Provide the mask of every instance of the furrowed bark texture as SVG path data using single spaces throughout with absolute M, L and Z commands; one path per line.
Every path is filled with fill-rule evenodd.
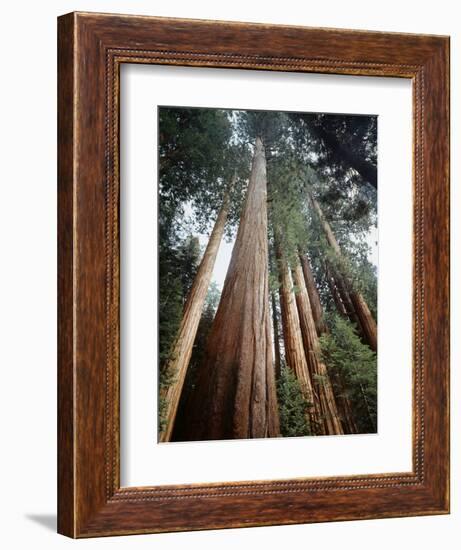
M 271 294 L 272 315 L 273 327 L 274 339 L 275 361 L 275 374 L 277 379 L 279 378 L 281 371 L 281 360 L 280 345 L 279 322 L 277 308 L 275 293 L 273 291 Z
M 350 299 L 353 305 L 361 327 L 368 343 L 373 351 L 377 351 L 377 329 L 375 321 L 370 311 L 368 306 L 361 293 L 355 292 L 354 291 L 350 293 Z
M 305 254 L 300 254 L 300 259 L 305 282 L 315 324 L 316 329 L 319 336 L 326 331 L 326 327 L 323 313 L 323 309 L 309 260 Z
M 172 383 L 162 391 L 162 395 L 166 402 L 165 420 L 166 424 L 164 431 L 160 433 L 159 439 L 163 442 L 170 441 L 173 432 L 176 415 L 197 331 L 212 275 L 213 270 L 217 255 L 224 231 L 229 209 L 229 192 L 227 191 L 224 197 L 223 204 L 219 212 L 202 259 L 184 307 L 183 316 L 171 353 L 171 358 L 165 366 L 166 370 L 173 374 L 174 378 Z M 231 185 L 235 184 L 233 179 Z
M 372 315 L 366 302 L 360 293 L 349 289 L 343 274 L 334 269 L 333 276 L 344 304 L 347 312 L 357 324 L 362 333 L 364 339 L 373 351 L 377 351 L 377 329 L 376 322 Z M 338 257 L 342 257 L 341 251 L 339 245 L 328 221 L 326 220 L 320 205 L 312 195 L 308 193 L 311 202 L 318 215 L 328 242 Z
M 265 152 L 261 139 L 257 138 L 247 195 L 218 309 L 209 336 L 204 362 L 200 367 L 197 386 L 193 399 L 190 439 L 221 439 L 274 437 L 279 435 L 279 425 L 272 348 L 268 283 L 267 198 L 267 185 Z
M 331 381 L 335 384 L 332 388 L 336 401 L 337 408 L 342 424 L 343 432 L 347 434 L 354 434 L 358 432 L 357 426 L 354 418 L 353 409 L 342 378 L 337 374 L 332 376 Z M 337 309 L 343 317 L 348 317 L 348 315 L 335 282 L 334 278 L 331 274 L 331 268 L 326 262 L 325 267 L 327 281 Z M 306 264 L 312 274 L 308 258 L 304 256 L 303 272 L 305 276 L 304 264 Z M 313 277 L 312 278 L 313 287 L 318 297 L 317 286 Z M 323 308 L 319 299 L 321 317 L 323 318 Z M 327 333 L 327 327 L 324 323 L 324 329 L 320 335 Z M 306 287 L 308 282 L 306 279 Z
M 296 299 L 305 353 L 312 381 L 317 399 L 316 405 L 320 412 L 320 418 L 323 423 L 325 433 L 329 435 L 339 434 L 343 434 L 341 423 L 328 371 L 326 366 L 320 359 L 320 346 L 308 293 L 306 287 L 302 268 L 299 262 L 293 270 L 294 283 L 297 288 Z
M 328 285 L 331 294 L 335 303 L 336 308 L 340 315 L 345 318 L 348 318 L 348 313 L 344 304 L 341 298 L 340 293 L 336 285 L 336 282 L 331 270 L 331 267 L 328 262 L 325 261 L 324 266 Z
M 324 428 L 320 413 L 319 401 L 317 395 L 315 394 L 304 348 L 299 316 L 290 271 L 286 260 L 279 246 L 276 245 L 276 249 L 280 282 L 280 298 L 285 349 L 285 355 L 287 366 L 293 370 L 299 382 L 304 397 L 310 405 L 306 412 L 307 418 L 313 434 L 318 435 L 324 434 Z

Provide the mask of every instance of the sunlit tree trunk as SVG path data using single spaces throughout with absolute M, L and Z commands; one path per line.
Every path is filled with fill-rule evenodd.
M 304 347 L 300 323 L 291 274 L 286 260 L 280 248 L 276 246 L 280 284 L 280 299 L 286 363 L 288 367 L 292 369 L 296 376 L 300 385 L 303 395 L 309 405 L 306 412 L 307 419 L 312 433 L 318 435 L 325 433 L 323 423 L 320 414 L 318 397 L 315 395 L 310 371 L 308 365 Z
M 164 368 L 173 379 L 169 386 L 161 390 L 161 397 L 165 400 L 166 408 L 164 415 L 165 428 L 159 435 L 159 440 L 163 442 L 170 441 L 172 435 L 179 402 L 191 355 L 194 342 L 213 271 L 217 255 L 224 231 L 229 209 L 229 188 L 225 195 L 222 206 L 218 214 L 205 251 L 184 307 L 183 315 L 177 335 L 173 344 L 169 359 Z M 230 184 L 230 188 L 234 185 L 235 175 Z
M 359 328 L 366 342 L 373 351 L 377 351 L 377 329 L 376 322 L 372 315 L 366 302 L 360 293 L 348 288 L 347 284 L 342 273 L 333 273 L 339 291 L 343 302 L 348 310 L 347 302 L 351 302 L 351 308 L 355 313 Z M 339 258 L 342 258 L 341 250 L 329 223 L 327 221 L 319 204 L 313 196 L 309 192 L 309 197 L 312 204 L 318 215 L 328 242 L 331 247 Z
M 231 259 L 217 312 L 210 331 L 204 361 L 199 368 L 199 374 L 191 412 L 190 439 L 209 439 L 257 438 L 279 436 L 279 428 L 272 346 L 268 282 L 267 192 L 266 161 L 264 147 L 261 139 L 257 137 L 247 194 Z
M 293 270 L 293 276 L 296 289 L 296 300 L 305 353 L 318 404 L 316 404 L 320 412 L 320 417 L 323 422 L 325 433 L 331 435 L 343 433 L 340 419 L 328 371 L 326 366 L 320 359 L 321 352 L 309 297 L 305 283 L 302 267 L 299 262 Z

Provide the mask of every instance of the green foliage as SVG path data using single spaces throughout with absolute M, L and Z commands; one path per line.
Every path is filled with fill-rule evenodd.
M 327 317 L 330 333 L 323 335 L 320 340 L 323 359 L 332 375 L 333 383 L 336 387 L 336 394 L 340 391 L 338 386 L 334 381 L 340 379 L 347 390 L 347 397 L 351 400 L 356 420 L 360 433 L 376 433 L 377 419 L 377 365 L 376 354 L 366 345 L 362 343 L 351 323 L 335 313 Z
M 299 162 L 291 155 L 287 154 L 279 159 L 273 159 L 268 168 L 269 207 L 269 217 L 278 245 L 284 252 L 285 258 L 291 263 L 296 263 L 299 248 L 307 247 L 310 239 L 307 229 L 307 220 L 306 197 L 302 181 L 299 176 Z
M 160 373 L 159 379 L 158 416 L 158 429 L 159 433 L 163 432 L 166 427 L 166 419 L 167 401 L 162 394 L 162 390 L 167 388 L 175 381 L 176 377 L 176 373 L 171 371 L 171 369 L 163 369 Z
M 230 175 L 225 170 L 227 165 L 226 160 L 227 147 L 231 136 L 231 130 L 228 112 L 220 109 L 201 109 L 161 107 L 159 111 L 159 167 L 160 199 L 166 204 L 174 208 L 181 202 L 187 201 L 198 194 L 208 192 L 224 177 Z
M 159 298 L 160 302 L 159 315 L 159 390 L 166 388 L 175 381 L 176 375 L 168 365 L 168 361 L 174 359 L 172 355 L 172 348 L 182 319 L 183 307 L 196 275 L 201 256 L 201 251 L 198 238 L 191 234 L 181 242 L 177 248 L 169 250 L 169 261 L 160 263 L 159 284 Z M 159 391 L 158 424 L 159 431 L 163 431 L 166 425 L 165 413 L 167 404 Z M 204 316 L 210 315 L 210 308 L 213 308 L 216 301 L 216 292 L 216 288 L 212 285 L 207 297 Z
M 346 266 L 344 272 L 347 276 L 351 288 L 356 291 L 362 294 L 374 318 L 377 319 L 377 268 L 368 260 L 366 252 L 358 249 L 354 250 L 347 250 Z
M 192 354 L 188 372 L 188 378 L 185 385 L 193 389 L 195 383 L 195 373 L 196 367 L 200 364 L 203 359 L 206 347 L 206 344 L 213 320 L 215 316 L 219 302 L 221 292 L 217 284 L 213 281 L 210 285 L 197 331 L 196 337 L 194 342 Z
M 321 172 L 313 163 L 303 167 L 303 176 L 306 191 L 314 195 L 320 204 L 326 218 L 335 228 L 337 234 L 336 236 L 341 245 L 341 236 L 354 234 L 355 238 L 361 240 L 366 236 L 372 226 L 377 226 L 377 199 L 375 190 L 364 186 L 352 186 L 348 180 L 344 184 L 332 173 L 328 171 Z
M 181 283 L 179 275 L 175 272 L 162 272 L 159 277 L 159 361 L 161 370 L 170 356 L 170 350 L 179 327 L 182 315 L 183 303 L 183 296 Z
M 277 390 L 279 406 L 280 428 L 282 436 L 287 437 L 306 436 L 311 434 L 311 429 L 307 417 L 306 412 L 310 404 L 306 400 L 303 396 L 298 380 L 290 368 L 283 366 L 281 370 L 281 374 L 277 384 Z
M 342 220 L 327 218 L 323 203 L 321 203 L 322 210 L 337 240 L 342 253 L 339 257 L 328 243 L 317 213 L 310 211 L 307 217 L 306 230 L 309 235 L 309 242 L 303 247 L 303 252 L 308 252 L 311 259 L 311 264 L 316 277 L 316 281 L 326 309 L 333 310 L 334 306 L 326 280 L 326 267 L 327 263 L 334 270 L 342 274 L 347 286 L 350 291 L 354 290 L 361 293 L 364 297 L 375 320 L 377 316 L 377 268 L 369 261 L 370 246 L 376 245 L 370 241 L 370 222 L 365 223 L 366 228 L 349 225 Z M 311 184 L 307 184 L 307 189 L 312 192 Z
M 187 439 L 187 434 L 182 432 L 187 427 L 188 420 L 188 403 L 196 386 L 197 380 L 198 368 L 204 358 L 208 336 L 214 319 L 219 302 L 221 292 L 214 280 L 209 287 L 201 318 L 199 323 L 185 380 L 178 408 L 173 436 L 173 440 L 181 441 Z M 158 415 L 161 416 L 161 410 Z
M 195 277 L 201 256 L 201 251 L 197 237 L 189 235 L 175 247 L 160 248 L 159 275 L 159 355 L 160 369 L 162 370 L 170 356 L 170 352 L 180 324 L 182 316 L 183 307 Z
M 376 191 L 351 165 L 351 158 L 358 158 L 362 164 L 367 164 L 368 168 L 376 174 L 377 160 L 377 116 L 307 113 L 290 113 L 290 118 L 292 122 L 292 133 L 297 148 L 303 155 L 305 161 L 313 166 L 319 174 L 333 179 L 335 186 L 332 192 L 332 197 L 336 195 L 336 202 L 339 207 L 344 194 L 361 189 L 367 203 L 376 201 Z
M 225 236 L 232 237 L 237 226 L 246 192 L 255 137 L 262 137 L 267 158 L 269 238 L 271 252 L 269 284 L 271 293 L 279 289 L 274 235 L 286 261 L 293 267 L 300 251 L 308 254 L 323 304 L 327 312 L 335 309 L 326 275 L 326 264 L 341 272 L 348 288 L 360 291 L 376 319 L 376 267 L 369 262 L 370 236 L 377 220 L 376 190 L 365 182 L 356 169 L 351 168 L 350 159 L 354 154 L 376 169 L 376 117 L 181 108 L 159 108 L 159 343 L 160 365 L 166 365 L 181 318 L 183 306 L 195 276 L 200 256 L 199 240 L 190 235 L 208 233 L 222 204 L 224 195 L 234 174 L 237 180 L 230 192 L 230 210 Z M 331 333 L 322 337 L 322 354 L 331 372 L 341 375 L 357 416 L 360 431 L 373 432 L 376 426 L 376 356 L 358 337 L 352 324 L 333 314 L 329 319 Z M 309 435 L 311 431 L 306 419 L 306 404 L 294 373 L 284 367 L 277 387 L 283 436 Z M 203 361 L 206 343 L 219 300 L 220 290 L 211 286 L 199 325 L 178 414 L 179 419 L 188 396 L 195 386 L 197 366 Z M 317 198 L 343 252 L 340 258 L 332 251 L 308 199 L 308 189 Z M 176 374 L 161 369 L 160 386 L 169 385 Z M 341 144 L 351 157 L 341 156 L 341 149 L 330 145 L 335 142 Z M 320 137 L 328 134 L 335 138 L 330 142 Z M 160 402 L 159 425 L 165 404 Z M 315 384 L 323 384 L 323 377 L 316 377 Z
M 201 251 L 199 240 L 196 236 L 189 235 L 177 249 L 177 265 L 182 287 L 182 295 L 186 298 L 192 286 L 198 268 Z
M 279 147 L 281 142 L 287 137 L 289 119 L 284 113 L 272 111 L 234 111 L 236 124 L 236 129 L 239 139 L 252 145 L 257 137 L 261 138 L 266 148 L 266 154 L 269 153 L 272 147 Z

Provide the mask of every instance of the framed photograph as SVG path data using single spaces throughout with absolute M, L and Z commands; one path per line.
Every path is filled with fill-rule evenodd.
M 449 513 L 449 41 L 448 37 L 73 12 L 58 19 L 58 267 L 58 531 L 70 538 L 436 514 Z

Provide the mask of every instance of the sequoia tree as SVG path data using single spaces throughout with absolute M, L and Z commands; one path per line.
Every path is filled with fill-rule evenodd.
M 321 411 L 320 401 L 318 396 L 314 391 L 312 380 L 312 375 L 307 360 L 302 335 L 300 322 L 292 279 L 286 259 L 283 254 L 279 246 L 277 249 L 278 268 L 280 280 L 280 297 L 286 364 L 295 374 L 298 381 L 307 404 L 306 413 L 311 432 L 316 435 L 325 433 Z
M 338 370 L 328 369 L 325 364 L 325 369 L 321 369 L 329 377 L 321 377 L 326 383 L 326 392 L 333 392 L 333 398 L 328 394 L 330 402 L 336 404 L 336 414 L 339 416 L 343 433 L 352 434 L 357 433 L 357 426 L 355 421 L 353 408 L 344 379 L 343 373 Z M 309 299 L 313 296 L 317 304 L 317 308 L 312 308 L 312 312 L 314 320 L 318 317 L 322 322 L 317 330 L 317 336 L 321 338 L 329 334 L 329 329 L 325 320 L 325 316 L 323 306 L 321 302 L 316 282 L 312 270 L 309 259 L 306 255 L 300 254 L 304 279 L 308 293 Z M 339 296 L 334 281 L 329 277 L 328 281 L 328 286 L 333 298 L 335 305 L 339 312 L 347 316 L 342 302 Z M 321 351 L 320 341 L 317 337 L 316 344 L 316 355 L 321 365 L 325 363 Z
M 275 363 L 275 372 L 276 378 L 279 378 L 281 373 L 281 360 L 280 343 L 279 322 L 275 292 L 273 290 L 271 293 L 271 299 L 272 319 L 274 339 Z
M 318 406 L 326 434 L 342 434 L 343 432 L 335 398 L 326 365 L 320 360 L 320 347 L 309 297 L 305 283 L 303 271 L 300 263 L 297 263 L 293 270 L 293 276 L 296 289 L 296 300 L 305 353 L 308 366 L 318 402 Z
M 300 252 L 300 260 L 304 277 L 306 287 L 310 303 L 312 309 L 312 313 L 318 336 L 325 332 L 326 328 L 323 312 L 323 308 L 322 306 L 314 277 L 308 257 Z
M 349 307 L 350 315 L 354 315 L 353 319 L 358 321 L 358 325 L 361 330 L 365 340 L 373 351 L 377 351 L 377 326 L 368 306 L 361 293 L 354 289 L 352 285 L 348 284 L 345 275 L 341 272 L 341 268 L 333 267 L 333 277 L 347 311 L 349 300 L 351 304 Z M 318 216 L 328 242 L 335 254 L 339 264 L 344 260 L 338 243 L 330 225 L 325 218 L 321 207 L 317 200 L 308 192 L 309 198 Z
M 161 390 L 160 399 L 164 401 L 163 412 L 163 421 L 160 425 L 165 427 L 160 434 L 160 441 L 169 441 L 173 432 L 176 414 L 192 350 L 193 345 L 207 293 L 220 243 L 224 232 L 229 206 L 229 190 L 227 190 L 220 210 L 198 269 L 197 273 L 186 301 L 180 326 L 170 353 L 170 357 L 164 369 L 171 381 L 169 385 L 165 385 Z M 234 175 L 230 186 L 231 188 L 236 180 Z
M 376 218 L 376 117 L 247 111 L 172 108 L 160 112 L 160 209 L 159 213 L 160 359 L 160 441 L 233 439 L 370 432 L 376 430 L 376 269 L 370 258 L 369 244 Z M 206 298 L 218 249 L 224 234 L 235 240 L 222 292 L 216 283 L 213 302 Z M 204 254 L 200 261 L 199 236 L 210 235 Z M 224 185 L 235 174 L 234 193 L 223 194 Z
M 209 336 L 204 360 L 201 366 L 191 408 L 190 439 L 223 439 L 271 437 L 279 435 L 279 424 L 272 347 L 269 300 L 268 269 L 266 156 L 262 139 L 258 136 L 255 141 L 253 161 L 247 193 L 229 266 L 216 315 Z

